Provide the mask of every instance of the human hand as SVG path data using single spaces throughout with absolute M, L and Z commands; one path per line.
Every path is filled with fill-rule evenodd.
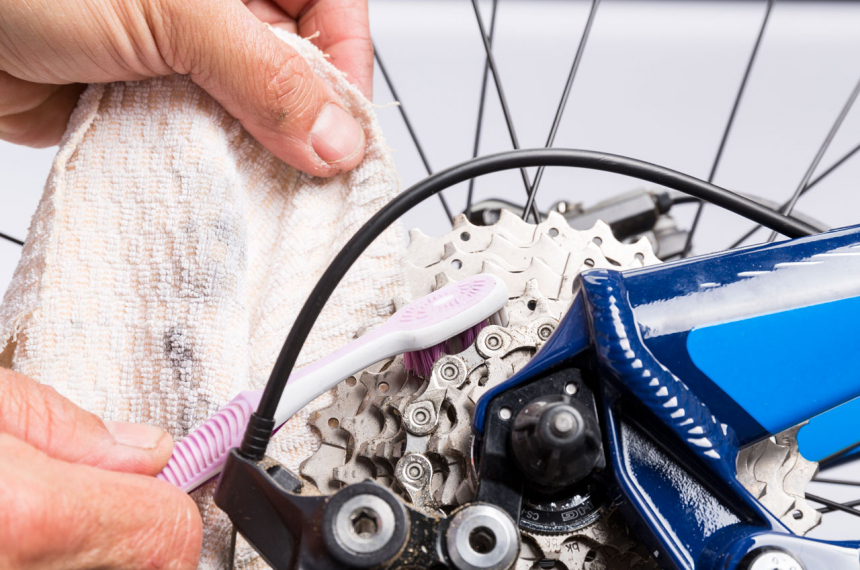
M 160 568 L 180 570 L 196 568 L 202 541 L 202 524 L 197 507 L 186 493 L 154 477 L 167 461 L 172 450 L 172 438 L 162 430 L 152 426 L 106 422 L 78 408 L 51 388 L 41 386 L 25 376 L 0 368 L 0 563 L 0 567 L 27 570 L 50 568 L 80 569 L 107 568 L 122 570 Z
M 339 100 L 338 95 L 315 75 L 303 58 L 266 28 L 265 23 L 307 36 L 319 33 L 313 40 L 367 97 L 371 96 L 373 54 L 369 34 L 366 0 L 64 0 L 0 0 L 0 139 L 36 147 L 56 145 L 64 131 L 70 115 L 85 84 L 139 79 L 185 73 L 225 107 L 247 130 L 275 155 L 298 169 L 317 176 L 330 176 L 356 167 L 364 156 L 364 133 Z

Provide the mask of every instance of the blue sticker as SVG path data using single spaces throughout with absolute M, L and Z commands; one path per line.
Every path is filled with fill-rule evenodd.
M 860 341 L 857 334 L 860 329 L 860 296 L 731 322 L 697 328 L 691 331 L 687 339 L 687 349 L 694 364 L 769 432 L 775 434 L 860 396 Z M 860 418 L 851 431 L 850 441 L 860 441 Z M 859 403 L 838 413 L 845 414 L 860 410 Z M 839 425 L 851 424 L 843 419 Z

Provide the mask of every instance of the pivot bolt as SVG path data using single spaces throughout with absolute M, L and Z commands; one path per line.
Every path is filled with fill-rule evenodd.
M 418 463 L 410 463 L 405 470 L 407 477 L 412 480 L 417 480 L 421 478 L 424 472 L 422 466 Z
M 553 431 L 558 435 L 562 436 L 568 434 L 577 426 L 575 418 L 571 412 L 563 411 L 553 416 L 551 426 Z
M 448 527 L 445 538 L 449 555 L 456 570 L 500 570 L 510 568 L 515 561 L 519 550 L 519 532 L 513 520 L 503 511 L 495 506 L 479 503 L 471 503 L 454 514 Z
M 545 341 L 550 338 L 550 337 L 554 331 L 553 327 L 549 325 L 542 325 L 538 330 L 538 335 L 541 340 Z
M 568 395 L 553 395 L 540 397 L 532 401 L 520 410 L 514 419 L 511 435 L 511 445 L 514 456 L 521 470 L 532 483 L 547 490 L 554 490 L 577 483 L 589 475 L 602 457 L 599 425 L 586 408 Z
M 435 427 L 437 420 L 436 412 L 431 402 L 427 401 L 419 401 L 412 404 L 406 408 L 403 417 L 403 422 L 406 430 L 415 435 L 425 435 L 431 432 Z
M 444 379 L 449 380 L 456 378 L 458 371 L 457 367 L 453 364 L 449 363 L 443 366 L 441 370 L 441 374 Z
M 357 554 L 371 553 L 379 550 L 387 544 L 394 534 L 395 524 L 395 513 L 387 503 L 377 496 L 367 494 L 356 496 L 345 502 L 334 517 L 334 536 L 343 548 Z
M 411 417 L 412 421 L 417 425 L 422 426 L 427 424 L 430 419 L 430 415 L 426 409 L 422 408 L 417 408 L 412 412 Z

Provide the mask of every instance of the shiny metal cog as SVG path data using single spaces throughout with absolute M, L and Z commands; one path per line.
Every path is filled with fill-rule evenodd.
M 378 363 L 337 386 L 335 402 L 311 419 L 322 440 L 319 450 L 301 465 L 301 476 L 324 493 L 333 493 L 343 486 L 370 478 L 398 492 L 406 500 L 429 513 L 444 514 L 472 500 L 475 488 L 470 474 L 471 416 L 476 401 L 490 388 L 507 379 L 526 364 L 554 330 L 574 298 L 576 275 L 593 267 L 624 269 L 659 263 L 646 239 L 628 245 L 617 242 L 608 226 L 600 221 L 587 231 L 573 230 L 562 216 L 553 212 L 542 224 L 532 225 L 505 210 L 493 226 L 474 226 L 463 215 L 456 217 L 452 231 L 441 237 L 429 237 L 413 229 L 403 263 L 411 298 L 416 298 L 458 280 L 480 273 L 494 273 L 506 282 L 511 297 L 501 318 L 484 328 L 473 343 L 457 353 L 440 357 L 427 380 L 406 373 L 401 357 Z M 524 545 L 516 568 L 546 567 L 615 570 L 656 568 L 634 538 L 628 535 L 623 520 L 609 509 L 601 508 L 589 514 L 583 524 L 551 533 L 523 529 Z M 395 308 L 409 300 L 394 299 Z
M 805 459 L 798 451 L 797 434 L 802 425 L 798 425 L 772 437 L 742 449 L 737 458 L 737 478 L 759 501 L 766 508 L 794 533 L 804 535 L 821 523 L 822 514 L 810 505 L 805 498 L 805 490 L 808 484 L 818 474 L 818 464 Z
M 592 524 L 572 533 L 559 535 L 540 534 L 529 531 L 521 531 L 522 545 L 519 557 L 514 570 L 659 570 L 657 564 L 642 544 L 630 534 L 624 520 L 616 510 L 602 517 Z
M 403 263 L 410 296 L 415 299 L 452 282 L 480 273 L 493 273 L 505 281 L 511 295 L 503 316 L 484 328 L 472 344 L 458 352 L 438 359 L 429 378 L 423 379 L 406 372 L 401 356 L 376 364 L 338 385 L 334 403 L 316 414 L 311 420 L 321 439 L 320 448 L 300 466 L 301 477 L 328 495 L 344 486 L 371 479 L 392 489 L 417 508 L 440 516 L 474 499 L 471 465 L 471 417 L 475 403 L 484 393 L 522 368 L 551 334 L 575 297 L 575 279 L 580 272 L 592 268 L 627 269 L 660 263 L 645 238 L 628 245 L 616 241 L 608 225 L 598 221 L 589 231 L 573 230 L 561 215 L 551 212 L 545 221 L 535 226 L 502 209 L 499 221 L 491 226 L 474 226 L 462 214 L 456 218 L 451 233 L 433 238 L 413 229 Z M 523 546 L 516 568 L 559 568 L 597 570 L 640 570 L 656 568 L 656 564 L 631 535 L 620 516 L 610 508 L 601 508 L 598 514 L 573 530 L 558 532 L 523 529 Z M 783 484 L 803 494 L 805 474 L 774 479 L 779 468 L 774 461 L 758 461 L 766 454 L 745 450 L 754 478 L 740 479 L 763 483 L 761 496 L 783 494 Z M 802 499 L 791 503 L 811 519 L 814 515 Z M 396 309 L 409 299 L 393 299 Z

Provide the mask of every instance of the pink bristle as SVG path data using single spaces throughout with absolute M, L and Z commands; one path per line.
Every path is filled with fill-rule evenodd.
M 476 340 L 478 335 L 484 327 L 485 328 L 489 323 L 489 320 L 484 320 L 463 332 L 458 336 L 461 342 L 462 350 L 471 345 Z
M 423 378 L 428 377 L 431 373 L 435 362 L 443 355 L 459 352 L 472 344 L 482 329 L 489 324 L 488 319 L 464 331 L 454 338 L 426 349 L 405 353 L 403 357 L 403 363 L 406 370 Z
M 421 377 L 425 377 L 429 376 L 436 360 L 446 353 L 446 343 L 441 343 L 429 348 L 417 351 L 409 352 L 404 354 L 403 362 L 405 369 Z

